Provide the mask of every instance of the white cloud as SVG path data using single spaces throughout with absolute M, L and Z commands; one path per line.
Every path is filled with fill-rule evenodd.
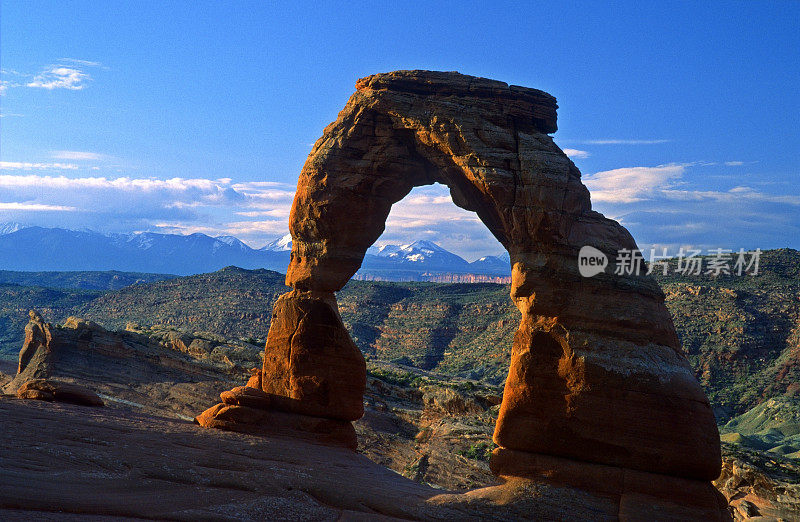
M 52 205 L 21 202 L 0 202 L 0 211 L 73 211 L 78 210 L 74 207 L 65 206 L 59 205 Z
M 690 245 L 704 248 L 773 248 L 796 245 L 792 239 L 800 236 L 800 195 L 788 193 L 768 193 L 743 185 L 723 189 L 701 186 L 689 176 L 693 167 L 706 167 L 709 163 L 697 163 L 616 169 L 585 176 L 585 183 L 590 189 L 593 206 L 596 210 L 621 222 L 643 246 L 656 244 L 669 246 Z M 709 176 L 702 176 L 701 181 L 709 184 Z
M 595 145 L 647 145 L 668 143 L 672 141 L 668 139 L 594 139 L 592 140 L 579 140 L 578 143 L 581 143 Z
M 673 164 L 654 167 L 635 167 L 615 169 L 584 176 L 584 184 L 590 189 L 592 202 L 627 204 L 659 199 L 683 201 L 695 201 L 712 200 L 722 202 L 734 202 L 755 201 L 796 205 L 800 205 L 800 196 L 783 194 L 777 195 L 765 193 L 746 186 L 737 186 L 725 191 L 675 188 L 681 184 L 687 184 L 682 180 L 687 167 L 695 165 L 708 165 L 703 163 L 690 163 L 686 164 Z
M 777 195 L 769 194 L 755 190 L 751 187 L 742 186 L 738 186 L 725 191 L 695 190 L 663 190 L 662 193 L 666 198 L 685 201 L 697 201 L 710 200 L 733 203 L 740 202 L 763 202 L 796 205 L 800 205 L 800 196 L 796 195 Z
M 242 182 L 232 185 L 234 189 L 249 191 L 266 189 L 267 188 L 281 188 L 290 189 L 294 187 L 294 185 L 282 182 L 266 181 L 250 181 L 248 182 Z M 231 178 L 225 178 L 229 183 Z
M 645 200 L 653 196 L 656 191 L 670 186 L 683 175 L 685 167 L 681 165 L 663 165 L 655 167 L 637 167 L 623 168 L 600 172 L 583 177 L 584 184 L 590 189 L 592 201 L 598 202 L 631 203 Z
M 266 200 L 270 201 L 281 200 L 291 200 L 294 196 L 294 191 L 284 190 L 276 190 L 272 189 L 260 191 L 247 191 L 243 189 L 237 189 L 245 194 L 251 199 L 255 201 L 261 201 Z M 235 185 L 233 188 L 236 189 Z
M 451 194 L 423 194 L 415 194 L 406 196 L 404 199 L 397 203 L 398 207 L 396 208 L 402 208 L 408 205 L 432 205 L 453 204 Z M 419 211 L 415 209 L 414 212 Z
M 56 159 L 84 161 L 94 161 L 101 160 L 105 157 L 102 154 L 82 151 L 52 151 L 51 156 Z
M 212 235 L 233 234 L 252 243 L 265 243 L 277 236 L 286 233 L 293 192 L 284 189 L 289 185 L 267 182 L 235 183 L 229 178 L 214 179 L 177 177 L 168 179 L 120 177 L 115 178 L 86 176 L 75 177 L 38 173 L 9 173 L 0 175 L 0 193 L 7 204 L 0 209 L 2 220 L 20 221 L 43 226 L 61 226 L 69 228 L 89 228 L 111 232 L 154 229 L 179 232 L 201 231 Z M 28 170 L 52 168 L 54 164 L 38 164 L 30 162 L 6 162 L 0 166 L 14 170 Z M 67 216 L 55 221 L 45 213 L 27 212 L 28 210 L 71 210 Z M 251 217 L 254 221 L 242 221 Z
M 77 65 L 92 67 L 102 67 L 101 63 L 94 61 L 85 60 L 70 58 L 62 58 L 57 61 L 64 63 L 71 63 Z
M 272 210 L 258 211 L 246 211 L 236 212 L 236 216 L 237 215 L 245 217 L 283 217 L 288 218 L 290 211 L 291 210 L 287 207 L 283 208 L 277 208 Z
M 80 90 L 86 86 L 86 82 L 91 80 L 90 75 L 77 68 L 64 66 L 52 66 L 47 68 L 35 76 L 32 81 L 26 84 L 27 87 L 42 88 L 50 90 L 57 89 Z
M 744 162 L 742 161 L 728 161 L 724 163 L 724 165 L 729 166 L 740 166 L 744 165 Z
M 589 152 L 581 150 L 568 148 L 564 148 L 563 151 L 568 157 L 577 159 L 586 158 L 590 156 Z
M 28 188 L 33 187 L 67 189 L 109 189 L 127 191 L 156 191 L 160 190 L 184 192 L 192 190 L 215 193 L 224 190 L 218 180 L 174 178 L 164 180 L 153 178 L 131 178 L 125 177 L 115 178 L 95 177 L 69 178 L 65 176 L 14 175 L 0 175 L 0 187 L 11 188 Z M 41 164 L 23 163 L 22 165 L 37 165 Z M 78 169 L 77 165 L 70 168 Z
M 84 70 L 88 67 L 97 67 L 105 69 L 100 62 L 70 58 L 60 58 L 56 64 L 45 67 L 37 74 L 29 74 L 9 69 L 0 69 L 0 74 L 7 77 L 14 77 L 15 81 L 0 80 L 0 95 L 4 95 L 9 87 L 18 87 L 22 86 L 52 90 L 56 89 L 83 90 L 92 79 L 91 75 Z
M 225 225 L 225 229 L 228 234 L 243 238 L 249 238 L 255 235 L 260 237 L 279 236 L 285 235 L 288 231 L 288 220 L 282 219 L 276 220 L 250 221 L 242 221 L 227 223 Z
M 62 163 L 43 163 L 21 162 L 0 161 L 0 170 L 76 170 L 80 167 L 76 164 Z
M 5 95 L 9 87 L 17 87 L 20 85 L 17 80 L 11 81 L 7 79 L 0 79 L 0 96 Z M 26 76 L 18 72 L 13 70 L 7 69 L 0 69 L 0 76 L 8 78 L 9 77 L 13 77 L 17 78 Z

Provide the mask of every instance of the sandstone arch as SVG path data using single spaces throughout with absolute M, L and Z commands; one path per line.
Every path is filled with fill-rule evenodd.
M 455 204 L 476 213 L 510 253 L 513 275 L 511 297 L 523 315 L 512 349 L 512 361 L 494 439 L 503 451 L 535 453 L 703 480 L 716 479 L 720 466 L 719 439 L 712 412 L 683 355 L 660 289 L 650 278 L 612 274 L 617 250 L 638 248 L 625 228 L 591 210 L 590 195 L 580 180 L 580 172 L 548 135 L 556 130 L 556 101 L 545 92 L 455 73 L 400 71 L 362 78 L 344 109 L 317 141 L 302 170 L 290 218 L 293 248 L 285 282 L 294 289 L 278 299 L 267 343 L 261 386 L 282 410 L 349 421 L 361 417 L 365 375 L 364 360 L 341 323 L 334 294 L 357 271 L 368 247 L 379 237 L 392 204 L 403 198 L 413 187 L 438 182 L 449 185 Z M 577 252 L 582 245 L 592 245 L 608 255 L 613 265 L 605 273 L 586 279 L 577 274 Z M 503 473 L 503 458 L 496 458 L 495 472 Z

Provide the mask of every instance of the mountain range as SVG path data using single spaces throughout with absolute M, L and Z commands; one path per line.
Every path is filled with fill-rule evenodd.
M 210 272 L 231 265 L 249 269 L 264 268 L 285 273 L 292 245 L 290 234 L 279 238 L 258 249 L 252 248 L 234 236 L 213 237 L 200 233 L 187 235 L 144 232 L 106 234 L 88 230 L 73 230 L 22 225 L 15 223 L 1 223 L 0 228 L 0 269 L 22 271 L 118 271 L 189 275 Z M 471 263 L 430 241 L 419 240 L 406 245 L 387 245 L 369 248 L 357 278 L 394 281 L 434 280 L 438 277 L 505 278 L 510 277 L 510 261 L 507 253 L 497 256 L 485 256 Z

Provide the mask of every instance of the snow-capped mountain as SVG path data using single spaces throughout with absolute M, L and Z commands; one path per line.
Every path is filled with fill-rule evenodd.
M 15 232 L 26 227 L 20 223 L 12 222 L 7 223 L 0 223 L 0 235 L 3 235 Z
M 240 250 L 245 251 L 250 248 L 250 247 L 236 237 L 228 235 L 223 235 L 213 238 L 218 241 L 228 245 L 232 247 L 238 248 Z
M 213 271 L 232 265 L 247 269 L 262 268 L 285 272 L 288 265 L 292 243 L 290 234 L 276 239 L 260 249 L 253 249 L 234 236 L 213 237 L 200 233 L 185 235 L 144 232 L 105 234 L 89 230 L 71 230 L 56 228 L 28 227 L 17 224 L 0 224 L 0 270 L 37 271 L 111 270 L 186 275 Z M 510 268 L 507 253 L 500 256 L 487 256 L 472 263 L 430 241 L 420 240 L 406 245 L 387 245 L 369 248 L 361 267 L 359 274 L 386 280 L 422 280 L 441 274 L 510 275 Z
M 506 252 L 496 256 L 484 256 L 469 264 L 471 271 L 482 274 L 505 275 L 510 273 L 510 255 Z
M 259 250 L 279 252 L 284 251 L 291 251 L 292 245 L 292 239 L 291 234 L 287 234 L 279 238 L 274 240 L 268 243 L 263 247 Z
M 374 245 L 367 250 L 367 254 L 374 255 L 380 257 L 389 257 L 395 254 L 401 250 L 402 246 L 400 245 L 384 245 L 380 247 L 375 247 Z
M 469 267 L 469 263 L 459 256 L 452 253 L 432 242 L 424 240 L 419 240 L 410 244 L 404 245 L 385 245 L 377 249 L 373 255 L 376 257 L 392 261 L 405 268 L 412 266 L 423 270 L 452 271 L 460 272 Z M 365 259 L 364 267 L 368 267 L 370 259 Z
M 227 266 L 233 265 L 243 268 L 264 268 L 285 272 L 289 258 L 288 253 L 254 250 L 233 236 L 216 238 L 200 233 L 186 235 L 145 232 L 120 234 L 104 234 L 92 231 L 79 231 L 54 228 L 24 227 L 11 232 L 0 235 L 0 269 L 28 271 L 114 270 L 185 275 L 214 271 Z

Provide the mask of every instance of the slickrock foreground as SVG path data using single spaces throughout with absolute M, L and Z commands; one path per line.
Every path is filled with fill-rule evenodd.
M 684 518 L 687 513 L 706 515 L 705 520 L 715 520 L 714 512 L 698 510 L 692 492 L 683 492 L 672 502 L 651 494 L 659 489 L 638 484 L 625 495 L 604 484 L 601 492 L 588 492 L 585 486 L 512 478 L 507 483 L 460 494 L 434 489 L 411 481 L 351 451 L 280 437 L 257 437 L 218 430 L 205 430 L 188 422 L 162 418 L 111 408 L 94 408 L 0 397 L 0 519 L 5 520 L 86 520 L 91 514 L 106 520 L 115 518 L 189 520 L 546 520 L 615 520 L 619 514 L 650 515 L 655 508 L 663 517 Z

